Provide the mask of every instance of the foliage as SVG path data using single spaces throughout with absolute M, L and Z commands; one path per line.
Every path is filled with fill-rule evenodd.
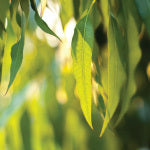
M 124 120 L 131 121 L 132 111 L 139 111 L 144 107 L 144 112 L 149 111 L 150 87 L 150 53 L 149 49 L 150 31 L 150 0 L 91 0 L 43 0 L 39 1 L 31 0 L 4 0 L 0 6 L 0 77 L 1 93 L 5 96 L 0 96 L 0 103 L 4 103 L 1 107 L 0 124 L 1 128 L 0 131 L 2 142 L 1 146 L 5 147 L 5 135 L 16 126 L 19 126 L 12 134 L 17 134 L 14 140 L 10 133 L 6 136 L 13 144 L 8 144 L 7 148 L 11 145 L 13 149 L 74 149 L 89 149 L 83 144 L 92 138 L 93 133 L 86 138 L 89 131 L 88 127 L 83 120 L 79 110 L 78 101 L 79 98 L 82 111 L 85 119 L 96 135 L 102 137 L 102 141 L 111 141 L 113 137 L 111 129 L 116 128 L 116 132 L 120 135 L 119 130 L 124 128 L 126 123 L 122 123 Z M 62 26 L 58 29 L 49 24 L 44 18 L 45 13 L 51 4 L 51 9 L 55 10 L 55 18 L 50 18 L 47 20 L 58 22 L 60 16 Z M 115 138 L 111 149 L 119 149 L 121 140 Z M 135 146 L 128 145 L 126 149 L 134 149 L 140 147 L 138 141 Z M 74 32 L 72 36 L 67 37 L 72 28 L 74 28 Z M 149 116 L 145 124 L 150 125 Z M 123 140 L 122 144 L 126 144 L 124 136 L 121 136 Z M 63 37 L 58 31 L 63 29 Z M 110 147 L 100 145 L 106 149 L 110 149 Z M 55 41 L 57 46 L 51 46 Z M 65 130 L 60 129 L 60 123 Z M 68 27 L 71 20 L 73 25 Z M 76 22 L 75 28 L 72 22 Z M 30 123 L 33 117 L 34 123 Z M 56 11 L 59 6 L 60 12 Z M 50 43 L 47 39 L 52 39 Z M 48 141 L 44 140 L 47 136 Z M 68 140 L 71 141 L 69 146 Z M 149 107 L 145 108 L 145 104 Z M 72 129 L 73 125 L 76 129 Z M 139 119 L 133 118 L 137 121 Z M 148 136 L 148 143 L 150 139 Z

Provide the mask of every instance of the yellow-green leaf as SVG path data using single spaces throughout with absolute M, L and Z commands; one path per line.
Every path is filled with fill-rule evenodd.
M 74 34 L 72 42 L 72 50 L 73 66 L 75 78 L 76 78 L 77 88 L 80 100 L 81 107 L 84 115 L 87 121 L 91 128 L 94 128 L 92 127 L 91 114 L 91 68 L 92 54 L 94 38 L 94 33 L 92 25 L 89 18 L 89 12 L 93 5 L 94 1 L 93 2 L 89 10 L 87 10 L 77 24 L 74 31 Z
M 9 0 L 0 0 L 0 19 L 4 25 L 5 21 L 6 15 L 9 8 Z

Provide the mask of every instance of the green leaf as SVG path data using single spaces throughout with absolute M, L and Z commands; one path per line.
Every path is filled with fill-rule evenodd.
M 141 22 L 139 22 L 138 15 L 134 6 L 135 6 L 132 0 L 128 0 L 124 1 L 121 2 L 123 2 L 122 4 L 124 8 L 124 12 L 125 16 L 124 20 L 124 24 L 126 24 L 125 29 L 126 33 L 125 31 L 126 38 L 125 41 L 127 46 L 127 50 L 126 51 L 128 54 L 128 58 L 126 58 L 127 62 L 127 81 L 126 86 L 121 97 L 121 109 L 118 120 L 116 123 L 117 124 L 118 124 L 126 112 L 129 106 L 131 99 L 135 93 L 136 92 L 135 73 L 136 67 L 141 57 L 141 51 L 139 45 L 139 29 L 138 29 Z
M 32 9 L 35 11 L 35 17 L 34 15 L 35 19 L 35 20 L 38 26 L 45 32 L 54 36 L 60 40 L 61 42 L 61 40 L 48 26 L 41 18 L 38 13 L 35 2 L 34 0 L 30 0 Z
M 126 77 L 125 70 L 124 70 L 120 55 L 122 55 L 124 50 L 123 47 L 123 40 L 121 32 L 119 27 L 115 18 L 110 14 L 109 22 L 108 37 L 108 47 L 109 51 L 108 58 L 108 99 L 106 107 L 106 112 L 104 121 L 100 136 L 100 138 L 103 134 L 107 126 L 115 111 L 119 103 L 121 89 L 125 81 Z
M 9 8 L 9 0 L 0 0 L 0 20 L 1 20 L 3 24 L 5 24 L 5 20 L 7 12 Z
M 149 34 L 150 34 L 150 0 L 141 0 L 143 1 L 139 0 L 135 0 L 137 8 L 138 8 L 139 13 L 145 24 Z
M 21 33 L 21 37 L 19 41 L 15 44 L 12 46 L 11 51 L 11 59 L 12 59 L 10 71 L 10 77 L 9 84 L 7 90 L 7 92 L 5 93 L 7 93 L 14 80 L 19 69 L 22 63 L 23 56 L 24 40 L 25 32 L 24 34 L 25 30 L 25 17 L 22 13 L 21 29 L 22 30 Z
M 27 19 L 28 19 L 30 9 L 29 4 L 29 0 L 20 0 L 20 3 L 21 7 L 25 14 Z
M 61 10 L 60 14 L 63 27 L 65 27 L 65 26 L 71 18 L 72 16 L 73 18 L 73 0 L 60 0 L 61 6 Z
M 89 18 L 89 12 L 92 7 L 94 3 L 94 1 L 93 1 L 89 10 L 87 10 L 77 24 L 74 31 L 74 35 L 72 41 L 72 50 L 73 66 L 75 78 L 76 78 L 77 88 L 80 100 L 81 107 L 84 115 L 87 121 L 91 128 L 94 128 L 92 127 L 91 114 L 91 68 L 92 54 L 94 38 L 94 33 L 92 25 Z

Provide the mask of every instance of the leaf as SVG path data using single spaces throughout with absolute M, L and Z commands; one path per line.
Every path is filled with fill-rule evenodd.
M 150 34 L 150 0 L 141 0 L 143 1 L 139 0 L 135 0 L 137 8 L 141 17 L 143 20 L 145 24 L 149 34 Z
M 73 18 L 73 0 L 60 0 L 61 6 L 61 10 L 60 14 L 63 27 L 65 27 L 65 26 L 71 18 L 72 16 Z
M 47 4 L 47 0 L 41 0 L 41 16 L 43 16 L 46 5 Z
M 91 69 L 92 53 L 94 38 L 94 33 L 92 25 L 89 18 L 89 12 L 93 5 L 95 1 L 93 1 L 89 10 L 87 10 L 77 24 L 74 31 L 74 35 L 72 41 L 72 49 L 73 67 L 74 73 L 76 80 L 78 93 L 80 98 L 80 102 L 83 113 L 87 121 L 91 128 L 94 128 L 92 127 L 91 116 Z
M 34 0 L 30 0 L 32 9 L 36 12 L 35 13 L 34 17 L 37 24 L 43 31 L 54 36 L 60 40 L 61 42 L 61 40 L 48 26 L 41 18 L 38 13 L 35 2 Z
M 9 8 L 9 0 L 0 0 L 0 20 L 1 20 L 3 24 L 5 24 L 5 20 L 7 12 Z
M 125 28 L 125 32 L 127 39 L 125 39 L 126 41 L 127 48 L 126 52 L 128 53 L 127 63 L 128 61 L 127 68 L 127 81 L 126 86 L 121 97 L 122 101 L 121 102 L 121 109 L 118 120 L 117 120 L 116 124 L 118 124 L 126 112 L 129 106 L 131 99 L 135 93 L 136 89 L 135 77 L 135 73 L 136 67 L 141 57 L 141 51 L 139 45 L 139 31 L 138 26 L 141 24 L 137 18 L 139 18 L 136 16 L 138 16 L 136 11 L 133 11 L 137 9 L 135 9 L 133 1 L 129 0 L 125 0 L 127 1 L 123 1 L 124 11 L 125 16 L 124 20 L 126 25 Z
M 24 42 L 25 22 L 25 16 L 23 15 L 22 14 L 21 31 L 22 29 L 21 33 L 21 37 L 19 41 L 15 44 L 12 46 L 11 51 L 11 59 L 12 59 L 10 71 L 10 77 L 9 84 L 7 90 L 7 92 L 5 93 L 7 93 L 14 80 L 19 69 L 22 63 L 23 55 Z
M 29 0 L 20 0 L 20 3 L 21 7 L 25 14 L 27 19 L 28 19 L 29 15 L 30 8 L 29 5 Z
M 122 55 L 123 51 L 124 51 L 123 46 L 123 40 L 120 29 L 115 18 L 110 14 L 109 20 L 108 39 L 108 47 L 109 51 L 108 58 L 108 99 L 106 108 L 106 112 L 104 121 L 102 129 L 100 134 L 100 138 L 102 136 L 107 126 L 115 111 L 119 103 L 121 89 L 125 81 L 126 77 L 126 76 L 122 63 L 120 55 Z

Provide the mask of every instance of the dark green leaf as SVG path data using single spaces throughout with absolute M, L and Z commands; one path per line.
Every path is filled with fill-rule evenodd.
M 48 26 L 41 18 L 38 13 L 35 2 L 34 0 L 30 0 L 32 9 L 35 11 L 35 17 L 34 15 L 35 19 L 35 20 L 38 26 L 45 32 L 54 36 L 60 40 L 61 42 L 61 40 Z
M 121 111 L 118 120 L 116 124 L 118 124 L 121 119 L 126 112 L 129 106 L 131 99 L 135 93 L 136 92 L 135 73 L 136 67 L 141 57 L 141 51 L 139 45 L 139 26 L 141 23 L 138 18 L 138 14 L 137 14 L 133 0 L 125 0 L 127 1 L 122 1 L 122 4 L 124 8 L 124 13 L 125 19 L 124 17 L 125 31 L 125 35 L 126 39 L 123 41 L 125 41 L 126 49 L 126 53 L 128 54 L 126 60 L 127 76 L 127 80 L 125 89 L 123 91 L 121 98 Z
M 19 69 L 22 63 L 23 55 L 24 42 L 25 22 L 25 16 L 23 15 L 22 14 L 21 31 L 22 29 L 21 33 L 21 37 L 19 41 L 14 45 L 12 46 L 11 51 L 11 59 L 12 59 L 10 71 L 10 77 L 9 84 L 7 90 L 7 92 L 5 93 L 7 93 L 14 80 Z
M 29 8 L 29 0 L 20 0 L 20 3 L 21 7 L 25 14 L 27 19 L 28 19 L 30 9 Z
M 143 20 L 145 24 L 149 34 L 150 34 L 150 0 L 135 0 L 137 8 L 138 8 L 139 13 Z

